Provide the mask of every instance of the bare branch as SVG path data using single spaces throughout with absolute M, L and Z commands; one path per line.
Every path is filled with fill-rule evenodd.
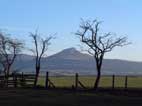
M 87 50 L 89 54 L 93 55 L 96 61 L 96 66 L 98 74 L 97 77 L 95 85 L 96 88 L 98 86 L 98 82 L 100 77 L 101 71 L 101 69 L 103 58 L 106 52 L 108 52 L 112 51 L 113 48 L 120 46 L 121 47 L 129 44 L 131 43 L 127 43 L 127 37 L 120 37 L 116 38 L 116 35 L 111 33 L 110 32 L 103 35 L 104 36 L 99 35 L 99 26 L 101 22 L 96 21 L 98 20 L 91 21 L 89 20 L 85 21 L 83 19 L 80 25 L 80 30 L 75 33 L 75 34 L 79 36 L 81 41 L 82 42 L 88 46 L 90 48 Z
M 18 53 L 20 53 L 22 48 L 23 48 L 23 43 L 22 43 L 17 39 L 13 39 L 9 37 L 7 37 L 7 35 L 3 33 L 0 33 L 0 57 L 1 57 L 0 61 L 1 65 L 2 63 L 3 69 L 6 75 L 9 75 L 9 72 L 12 65 L 13 64 Z
M 34 84 L 36 86 L 39 74 L 41 65 L 41 59 L 44 55 L 48 49 L 48 48 L 50 44 L 51 39 L 53 39 L 53 37 L 51 36 L 44 39 L 45 38 L 41 38 L 37 31 L 36 32 L 35 34 L 31 33 L 30 34 L 30 35 L 32 38 L 34 42 L 35 48 L 35 50 L 33 49 L 30 50 L 35 54 L 36 54 L 36 61 L 35 59 L 36 63 L 35 66 L 36 72 L 36 76 Z

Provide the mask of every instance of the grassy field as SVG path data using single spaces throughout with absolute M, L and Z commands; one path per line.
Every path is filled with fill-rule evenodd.
M 52 90 L 42 89 L 29 89 L 7 88 L 4 89 L 0 89 L 0 105 L 3 106 L 121 106 L 140 106 L 142 103 L 142 91 L 137 92 L 133 93 L 133 91 L 127 92 L 129 91 L 120 90 L 122 91 L 113 91 L 115 92 L 109 91 L 102 91 L 98 92 L 90 91 L 81 91 L 63 90 L 56 89 Z
M 53 82 L 56 87 L 72 87 L 72 85 L 75 85 L 75 77 L 71 76 L 73 77 L 49 77 L 49 79 Z M 142 77 L 128 77 L 128 87 L 133 88 L 142 88 Z M 95 79 L 95 77 L 91 76 L 86 77 L 82 76 L 80 77 L 79 78 L 79 79 L 85 87 L 93 87 Z M 99 87 L 112 87 L 112 77 L 102 77 L 100 81 L 100 83 Z M 125 84 L 125 77 L 115 77 L 115 87 L 119 87 L 123 88 Z M 45 77 L 40 77 L 39 80 L 39 85 L 40 85 L 44 86 L 45 84 Z
M 117 87 L 118 88 L 112 90 L 110 87 L 112 86 L 112 77 L 102 77 L 101 80 L 100 87 L 104 87 L 95 91 L 92 89 L 66 89 L 63 87 L 67 87 L 71 88 L 71 86 L 75 84 L 75 78 L 73 77 L 49 77 L 50 80 L 54 83 L 56 87 L 62 87 L 62 89 L 60 88 L 50 89 L 40 88 L 0 88 L 0 106 L 121 106 L 140 106 L 142 103 L 142 87 L 141 80 L 142 82 L 142 77 L 128 77 L 128 87 L 132 87 L 131 88 L 126 90 L 122 89 L 124 86 L 124 77 L 116 77 L 115 82 L 115 87 Z M 93 87 L 93 86 L 95 79 L 94 77 L 79 77 L 79 80 L 87 87 Z M 44 86 L 45 84 L 45 77 L 40 77 L 39 80 L 38 84 Z

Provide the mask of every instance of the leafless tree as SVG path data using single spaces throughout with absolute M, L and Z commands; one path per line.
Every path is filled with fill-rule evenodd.
M 54 37 L 51 36 L 44 39 L 40 37 L 40 36 L 37 32 L 37 31 L 34 33 L 30 33 L 30 35 L 32 38 L 34 42 L 35 48 L 36 49 L 31 49 L 31 50 L 35 55 L 36 56 L 35 63 L 36 75 L 34 85 L 35 87 L 37 84 L 37 83 L 40 71 L 41 65 L 41 59 L 47 51 L 50 44 L 50 40 Z
M 8 77 L 11 69 L 11 67 L 13 64 L 16 58 L 17 54 L 21 52 L 21 50 L 23 47 L 23 43 L 16 39 L 13 39 L 9 37 L 5 34 L 1 32 L 0 35 L 0 62 L 3 68 L 3 71 L 7 80 Z
M 81 30 L 77 31 L 76 35 L 80 35 L 79 36 L 81 40 L 81 42 L 82 42 L 88 46 L 90 48 L 87 50 L 89 54 L 93 55 L 94 59 L 95 57 L 96 65 L 97 75 L 96 80 L 94 85 L 94 89 L 97 89 L 98 87 L 101 75 L 101 70 L 102 64 L 104 57 L 105 53 L 110 52 L 116 47 L 119 46 L 121 47 L 126 45 L 130 43 L 127 42 L 127 37 L 118 37 L 114 34 L 109 32 L 110 33 L 107 33 L 103 34 L 99 33 L 99 26 L 101 22 L 99 22 L 96 20 L 92 21 L 88 20 L 86 21 L 82 20 L 82 23 L 80 25 L 80 29 Z

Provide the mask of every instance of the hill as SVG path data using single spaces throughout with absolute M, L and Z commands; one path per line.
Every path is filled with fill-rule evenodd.
M 78 51 L 74 48 L 67 48 L 69 49 L 62 50 L 62 51 L 58 53 L 48 57 L 42 58 L 42 67 L 41 67 L 42 72 L 49 71 L 54 74 L 59 74 L 64 75 L 73 74 L 77 72 L 84 75 L 91 75 L 96 73 L 95 69 L 95 61 L 93 57 L 87 54 L 82 53 Z M 142 74 L 142 62 L 138 62 L 122 60 L 114 59 L 104 59 L 103 64 L 102 70 L 102 74 L 117 74 L 121 75 L 128 74 L 135 74 L 137 75 Z M 14 64 L 14 69 L 18 69 L 18 70 L 26 72 L 33 72 L 34 70 L 34 65 L 35 61 L 34 60 L 34 56 L 27 55 L 23 54 L 20 55 L 19 54 Z

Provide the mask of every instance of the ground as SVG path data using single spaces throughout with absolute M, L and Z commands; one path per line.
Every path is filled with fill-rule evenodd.
M 0 89 L 0 106 L 121 106 L 138 106 L 142 104 L 142 91 L 141 89 L 133 90 L 129 90 L 125 91 L 124 89 L 117 90 L 105 89 L 99 90 L 98 92 L 91 90 L 77 90 L 79 91 L 68 89 L 49 89 L 49 90 L 42 88 L 35 89 L 27 88 L 2 88 L 4 89 Z
M 66 77 L 60 76 L 60 77 L 58 76 L 56 77 L 49 77 L 49 79 L 53 82 L 56 87 L 72 87 L 72 85 L 75 85 L 75 76 L 64 76 Z M 142 88 L 142 77 L 140 76 L 128 76 L 128 87 L 131 88 Z M 79 80 L 81 81 L 84 86 L 88 87 L 92 87 L 94 86 L 95 78 L 94 76 L 79 76 Z M 99 86 L 102 87 L 112 87 L 112 76 L 102 76 L 100 82 Z M 116 76 L 115 79 L 115 87 L 125 87 L 125 76 Z M 45 79 L 47 78 L 43 77 L 40 77 L 39 81 L 39 85 L 45 86 Z

